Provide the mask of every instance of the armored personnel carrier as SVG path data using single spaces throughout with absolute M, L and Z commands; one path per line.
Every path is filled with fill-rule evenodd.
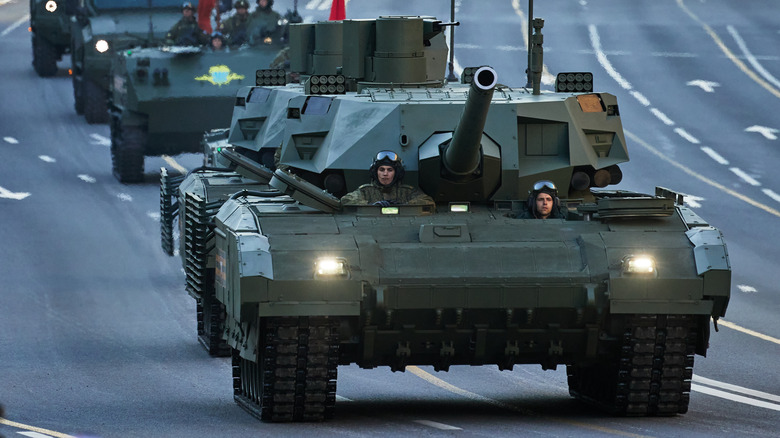
M 75 112 L 84 115 L 88 123 L 107 123 L 109 119 L 107 103 L 112 59 L 117 51 L 139 46 L 156 46 L 162 41 L 168 31 L 181 17 L 180 9 L 182 4 L 181 0 L 78 0 L 79 4 L 71 28 L 71 58 Z
M 37 74 L 42 77 L 54 76 L 57 72 L 57 62 L 61 59 L 63 54 L 68 53 L 70 49 L 70 18 L 75 12 L 77 0 L 30 0 L 30 29 L 32 33 L 32 64 Z
M 204 131 L 229 127 L 237 92 L 241 87 L 254 84 L 257 69 L 269 66 L 284 46 L 283 39 L 253 47 L 248 46 L 228 51 L 213 51 L 209 48 L 189 47 L 169 47 L 126 50 L 116 56 L 114 62 L 110 104 L 111 150 L 113 173 L 120 182 L 133 183 L 143 181 L 144 156 L 173 155 L 186 152 L 200 152 Z
M 622 177 L 618 164 L 629 160 L 616 96 L 593 90 L 592 74 L 559 73 L 555 92 L 540 91 L 542 20 L 535 19 L 531 88 L 498 84 L 498 73 L 489 67 L 467 68 L 459 85 L 445 82 L 446 49 L 440 21 L 426 17 L 397 16 L 291 26 L 290 68 L 301 75 L 301 85 L 261 86 L 241 91 L 226 146 L 218 152 L 236 172 L 278 191 L 239 191 L 226 199 L 209 221 L 213 235 L 213 264 L 215 298 L 224 308 L 223 338 L 233 351 L 235 401 L 265 421 L 318 421 L 334 414 L 338 365 L 355 364 L 364 368 L 386 366 L 401 372 L 409 365 L 428 365 L 441 372 L 454 365 L 496 365 L 504 371 L 521 364 L 540 364 L 544 370 L 566 365 L 571 395 L 616 414 L 638 416 L 673 415 L 687 412 L 695 354 L 707 354 L 710 320 L 724 316 L 730 295 L 730 264 L 722 233 L 686 207 L 680 195 L 658 186 L 651 195 L 611 189 Z M 404 162 L 406 183 L 418 186 L 436 201 L 421 205 L 343 205 L 339 197 L 367 182 L 366 171 L 379 150 L 392 150 Z M 528 194 L 537 183 L 557 188 L 561 219 L 519 219 L 528 206 Z M 272 173 L 260 163 L 275 148 L 280 166 Z

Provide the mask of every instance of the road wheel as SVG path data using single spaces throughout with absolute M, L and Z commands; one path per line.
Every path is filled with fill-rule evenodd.
M 83 83 L 83 78 L 82 78 L 74 72 L 72 76 L 73 86 L 74 102 L 74 106 L 75 110 L 78 115 L 84 115 L 84 110 Z
M 83 110 L 86 120 L 90 124 L 96 124 L 107 123 L 109 118 L 108 107 L 107 101 L 108 97 L 107 92 L 103 90 L 95 83 L 89 80 L 82 81 L 83 87 L 83 98 L 84 106 Z
M 32 39 L 33 55 L 33 59 L 32 64 L 37 74 L 42 77 L 47 77 L 54 76 L 57 72 L 57 60 L 59 59 L 57 48 L 44 39 L 37 35 L 33 35 Z
M 144 176 L 144 152 L 147 140 L 146 127 L 130 126 L 123 125 L 121 120 L 117 123 L 112 123 L 112 135 L 111 153 L 113 173 L 117 180 L 123 183 L 136 183 L 143 182 Z M 118 129 L 118 133 L 113 131 Z

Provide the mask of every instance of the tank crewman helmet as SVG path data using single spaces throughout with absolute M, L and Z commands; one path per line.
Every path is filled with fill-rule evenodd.
M 391 185 L 394 185 L 400 183 L 404 177 L 405 171 L 402 160 L 399 155 L 392 151 L 384 150 L 377 153 L 369 170 L 371 181 L 378 181 L 378 177 L 377 173 L 380 166 L 392 166 L 395 171 L 394 179 Z
M 246 0 L 238 0 L 234 5 L 235 10 L 236 9 L 241 8 L 249 9 L 249 2 Z
M 188 9 L 195 11 L 195 7 L 191 4 L 193 3 L 187 1 L 182 4 L 182 11 Z
M 551 180 L 540 180 L 535 183 L 527 201 L 527 207 L 535 217 L 539 217 L 536 207 L 536 198 L 541 193 L 549 194 L 553 200 L 553 207 L 552 211 L 554 212 L 558 211 L 560 207 L 560 203 L 557 186 Z

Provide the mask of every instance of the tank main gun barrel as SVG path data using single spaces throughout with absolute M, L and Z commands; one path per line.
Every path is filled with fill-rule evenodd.
M 446 148 L 443 158 L 443 163 L 447 171 L 455 175 L 463 176 L 471 174 L 478 168 L 480 161 L 480 148 L 483 132 L 497 79 L 497 73 L 490 67 L 484 66 L 475 71 L 464 109 L 450 143 Z

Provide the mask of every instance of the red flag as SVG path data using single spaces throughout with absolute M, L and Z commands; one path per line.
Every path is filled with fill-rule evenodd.
M 345 0 L 333 0 L 329 19 L 331 21 L 342 20 L 346 19 L 345 8 Z
M 212 31 L 211 20 L 211 12 L 214 8 L 216 4 L 216 0 L 198 0 L 197 18 L 198 24 L 201 29 L 208 34 L 211 35 Z

